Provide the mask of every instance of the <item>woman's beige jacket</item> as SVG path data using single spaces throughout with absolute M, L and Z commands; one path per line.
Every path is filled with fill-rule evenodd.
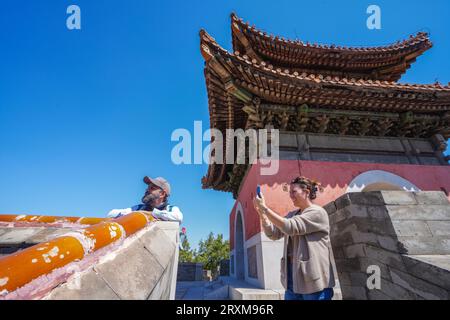
M 272 224 L 266 225 L 263 224 L 264 233 L 272 240 L 277 240 L 284 237 L 284 251 L 280 267 L 281 277 L 281 281 L 284 287 L 287 288 L 287 249 L 288 237 L 291 236 L 293 255 L 293 289 L 294 293 L 307 294 L 318 292 L 326 288 L 332 288 L 335 284 L 334 275 L 331 261 L 332 257 L 331 247 L 329 233 L 330 228 L 327 211 L 318 205 L 312 205 L 299 214 L 298 210 L 289 213 L 285 218 L 285 224 L 281 229 Z

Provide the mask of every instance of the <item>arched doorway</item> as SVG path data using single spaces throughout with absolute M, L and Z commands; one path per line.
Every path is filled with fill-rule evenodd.
M 241 280 L 245 280 L 245 263 L 244 258 L 245 260 L 244 249 L 244 227 L 242 214 L 239 210 L 236 215 L 235 232 L 235 262 L 236 278 Z
M 363 173 L 355 177 L 349 184 L 346 193 L 357 192 L 365 192 L 387 190 L 395 190 L 402 191 L 417 192 L 421 190 L 419 188 L 409 181 L 399 176 L 389 172 L 381 170 L 371 170 Z
M 367 185 L 364 189 L 360 190 L 363 192 L 382 191 L 380 190 L 393 191 L 405 191 L 399 186 L 384 182 L 377 182 Z

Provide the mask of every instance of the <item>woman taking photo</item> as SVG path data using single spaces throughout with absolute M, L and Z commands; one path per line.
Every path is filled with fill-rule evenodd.
M 331 260 L 331 248 L 329 234 L 329 222 L 327 212 L 321 207 L 312 203 L 321 187 L 319 183 L 304 177 L 298 177 L 291 181 L 289 188 L 289 194 L 294 206 L 298 208 L 283 217 L 266 206 L 262 193 L 254 199 L 254 206 L 260 217 L 265 234 L 272 240 L 277 240 L 284 237 L 284 251 L 281 263 L 281 281 L 285 289 L 285 300 L 331 300 L 335 283 Z

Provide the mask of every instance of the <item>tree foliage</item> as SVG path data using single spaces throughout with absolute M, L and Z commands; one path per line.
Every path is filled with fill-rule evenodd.
M 211 232 L 206 240 L 201 240 L 199 243 L 199 248 L 195 255 L 196 262 L 203 263 L 204 269 L 209 270 L 217 270 L 221 260 L 229 258 L 229 241 L 223 239 L 223 234 L 218 234 L 216 238 L 212 232 Z
M 203 263 L 203 268 L 206 270 L 210 270 L 214 271 L 217 270 L 221 260 L 229 258 L 229 241 L 224 239 L 222 234 L 218 234 L 216 237 L 212 231 L 208 236 L 206 240 L 200 240 L 198 247 L 198 250 L 191 249 L 190 244 L 186 236 L 185 235 L 181 241 L 181 244 L 179 256 L 179 262 L 188 262 Z
M 186 235 L 184 235 L 181 239 L 181 246 L 179 252 L 179 261 L 182 262 L 194 262 L 194 257 L 195 251 L 191 249 L 190 244 Z

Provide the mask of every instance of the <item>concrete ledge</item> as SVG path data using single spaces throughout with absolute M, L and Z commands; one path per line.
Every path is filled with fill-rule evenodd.
M 237 280 L 231 277 L 221 277 L 222 281 L 227 285 L 229 289 L 228 293 L 229 299 L 234 300 L 284 300 L 284 290 L 271 290 L 261 289 L 246 282 Z

